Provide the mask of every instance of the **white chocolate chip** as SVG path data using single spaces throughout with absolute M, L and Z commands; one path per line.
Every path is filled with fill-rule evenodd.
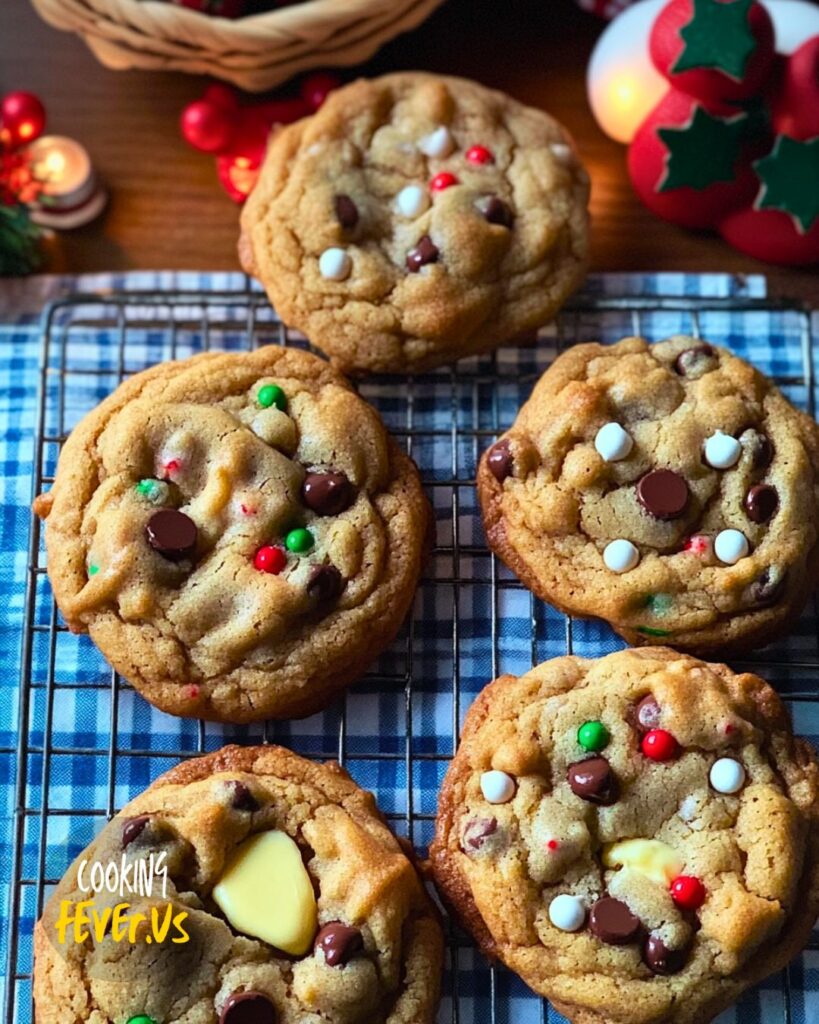
M 732 758 L 720 758 L 712 765 L 709 775 L 710 784 L 718 793 L 732 795 L 740 791 L 745 783 L 746 775 L 744 766 Z
M 560 894 L 551 901 L 548 912 L 551 923 L 560 930 L 568 932 L 575 932 L 583 926 L 586 918 L 586 909 L 581 899 L 569 894 Z
M 449 156 L 452 152 L 454 148 L 454 141 L 450 132 L 446 126 L 440 126 L 421 139 L 418 145 L 422 153 L 429 157 L 440 158 Z
M 594 445 L 597 451 L 606 462 L 620 461 L 629 455 L 633 447 L 633 439 L 618 423 L 609 422 L 599 429 L 595 437 Z
M 603 553 L 603 559 L 607 568 L 618 574 L 624 573 L 636 567 L 640 560 L 640 555 L 636 546 L 626 539 L 616 539 L 607 545 Z
M 718 533 L 714 541 L 714 549 L 717 559 L 726 564 L 733 565 L 748 555 L 750 549 L 748 541 L 741 531 L 734 529 L 727 529 Z
M 418 216 L 429 208 L 430 200 L 427 190 L 419 185 L 408 185 L 399 192 L 396 198 L 396 209 L 403 217 L 414 218 Z
M 564 164 L 571 164 L 574 160 L 574 155 L 571 147 L 564 143 L 552 143 L 549 148 L 555 158 L 560 162 Z
M 729 469 L 737 463 L 742 453 L 742 447 L 739 441 L 733 437 L 717 431 L 705 442 L 705 460 L 712 467 L 718 469 Z
M 513 798 L 516 788 L 514 779 L 505 772 L 497 770 L 483 772 L 480 779 L 481 790 L 485 799 L 491 804 L 500 804 L 508 802 Z
M 330 247 L 323 252 L 319 260 L 319 269 L 322 276 L 328 280 L 343 281 L 349 276 L 352 268 L 352 260 L 345 250 L 337 247 Z

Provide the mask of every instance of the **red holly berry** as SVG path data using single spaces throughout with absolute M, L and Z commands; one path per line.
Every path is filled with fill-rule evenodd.
M 270 545 L 266 545 L 258 549 L 254 558 L 254 565 L 257 570 L 271 574 L 277 575 L 284 569 L 287 559 L 284 551 L 282 548 Z
M 487 147 L 477 144 L 469 148 L 466 153 L 466 159 L 472 163 L 479 164 L 494 163 L 494 157 L 491 151 Z
M 754 2 L 748 7 L 740 2 L 722 3 L 716 1 L 694 4 L 693 0 L 671 0 L 655 19 L 650 38 L 650 52 L 654 64 L 676 89 L 707 101 L 737 101 L 759 93 L 771 73 L 774 57 L 774 31 L 770 15 L 760 3 Z
M 306 76 L 300 84 L 300 94 L 313 112 L 317 111 L 321 106 L 329 93 L 339 87 L 341 83 L 339 77 L 331 73 L 319 71 Z
M 653 729 L 644 735 L 641 744 L 642 753 L 649 759 L 660 762 L 665 762 L 676 758 L 679 753 L 679 745 L 671 733 L 662 729 Z
M 429 185 L 430 191 L 441 191 L 459 183 L 459 179 L 453 174 L 445 171 L 437 173 L 431 180 Z
M 670 888 L 672 898 L 676 905 L 685 910 L 695 911 L 703 905 L 706 897 L 705 887 L 699 879 L 693 876 L 686 876 L 682 875 L 674 879 Z

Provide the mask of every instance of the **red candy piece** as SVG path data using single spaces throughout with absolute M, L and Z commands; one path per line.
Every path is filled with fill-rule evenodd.
M 654 729 L 645 734 L 642 740 L 641 747 L 643 754 L 648 758 L 655 761 L 662 762 L 671 760 L 679 755 L 679 746 L 675 738 L 668 731 L 661 729 Z
M 431 191 L 441 191 L 459 183 L 458 178 L 453 174 L 449 172 L 440 172 L 431 179 L 429 187 Z
M 489 149 L 481 145 L 474 145 L 466 151 L 466 159 L 472 163 L 481 164 L 494 163 L 494 155 Z
M 672 898 L 676 905 L 685 910 L 694 911 L 702 906 L 706 897 L 705 887 L 699 879 L 693 876 L 679 876 L 673 880 L 670 889 Z
M 550 839 L 547 843 L 548 849 L 553 851 L 558 849 L 559 845 L 558 841 L 554 839 Z
M 260 548 L 256 553 L 254 560 L 254 565 L 257 570 L 271 574 L 277 575 L 284 569 L 287 560 L 283 548 L 267 545 Z

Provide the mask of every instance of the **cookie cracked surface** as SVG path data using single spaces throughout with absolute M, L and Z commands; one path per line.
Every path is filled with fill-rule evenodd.
M 442 960 L 442 937 L 437 917 L 414 869 L 380 815 L 371 794 L 358 788 L 337 764 L 315 764 L 278 747 L 230 748 L 176 766 L 128 804 L 72 865 L 48 903 L 35 931 L 34 994 L 38 1024 L 100 1024 L 148 1018 L 157 1023 L 237 1024 L 246 1020 L 335 1024 L 428 1024 L 434 1020 Z M 298 849 L 296 868 L 310 876 L 313 919 L 307 922 L 307 949 L 291 956 L 229 924 L 214 899 L 214 891 L 237 849 L 251 837 L 272 835 Z M 140 925 L 136 941 L 114 941 L 112 926 L 100 940 L 57 942 L 55 927 L 61 901 L 89 899 L 78 878 L 81 861 L 135 865 L 154 864 L 162 852 L 169 877 L 165 895 L 157 885 L 151 897 L 128 895 L 131 915 L 170 903 L 175 914 L 184 912 L 188 942 L 145 943 L 147 924 Z M 290 885 L 281 862 L 254 880 L 258 901 L 264 903 L 267 888 Z M 121 902 L 120 895 L 104 893 L 92 897 L 98 913 Z M 265 924 L 283 912 L 278 902 L 261 918 Z
M 111 664 L 159 708 L 175 714 L 238 722 L 303 715 L 326 705 L 341 688 L 356 679 L 393 638 L 412 602 L 430 527 L 429 509 L 415 466 L 388 436 L 377 414 L 325 361 L 299 350 L 270 346 L 248 354 L 204 354 L 181 362 L 161 364 L 128 380 L 76 427 L 63 447 L 53 488 L 35 501 L 35 511 L 47 520 L 48 571 L 59 608 L 72 631 L 87 631 Z
M 443 784 L 431 860 L 439 887 L 488 956 L 501 959 L 575 1024 L 693 1024 L 713 1019 L 747 987 L 786 964 L 806 943 L 819 906 L 819 767 L 810 744 L 792 738 L 788 718 L 776 694 L 763 680 L 660 647 L 622 651 L 597 660 L 566 657 L 546 662 L 520 678 L 503 676 L 485 689 L 468 712 L 460 745 Z
M 492 348 L 548 321 L 583 277 L 587 255 L 588 179 L 563 128 L 549 116 L 468 80 L 405 72 L 353 83 L 330 94 L 318 113 L 280 131 L 272 140 L 258 182 L 242 212 L 240 254 L 245 269 L 261 281 L 284 322 L 305 332 L 342 369 L 360 371 L 418 371 Z
M 819 428 L 809 416 L 793 407 L 766 377 L 730 352 L 689 337 L 677 336 L 653 345 L 634 337 L 610 346 L 585 344 L 562 353 L 544 374 L 511 428 L 484 454 L 477 476 L 487 542 L 531 590 L 566 613 L 602 617 L 631 644 L 647 644 L 665 637 L 673 646 L 699 653 L 745 649 L 768 642 L 798 616 L 819 575 Z

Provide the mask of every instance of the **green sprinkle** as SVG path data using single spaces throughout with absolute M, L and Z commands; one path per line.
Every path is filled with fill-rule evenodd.
M 579 729 L 577 735 L 577 740 L 580 746 L 585 750 L 591 752 L 597 752 L 605 748 L 609 742 L 610 736 L 608 731 L 603 723 L 598 721 L 586 721 Z
M 284 392 L 278 385 L 270 384 L 260 388 L 257 394 L 257 400 L 259 405 L 264 408 L 268 408 L 275 405 L 276 408 L 282 411 L 286 410 L 287 400 Z
M 666 637 L 671 635 L 671 631 L 642 626 L 637 627 L 637 632 L 647 636 L 660 637 Z
M 671 595 L 663 593 L 653 594 L 648 595 L 645 602 L 645 606 L 653 615 L 662 616 L 666 614 L 671 608 L 673 603 L 673 599 Z
M 285 545 L 288 551 L 296 553 L 307 553 L 314 545 L 314 539 L 312 534 L 306 528 L 297 528 L 289 532 L 285 539 Z
M 142 480 L 137 484 L 135 489 L 140 496 L 147 498 L 150 502 L 155 504 L 164 501 L 167 495 L 167 484 L 157 480 L 148 478 Z
M 156 1024 L 153 1018 L 147 1015 L 142 1014 L 133 1016 L 128 1019 L 127 1024 Z
M 93 563 L 88 566 L 88 577 L 92 577 L 99 572 L 99 566 Z

